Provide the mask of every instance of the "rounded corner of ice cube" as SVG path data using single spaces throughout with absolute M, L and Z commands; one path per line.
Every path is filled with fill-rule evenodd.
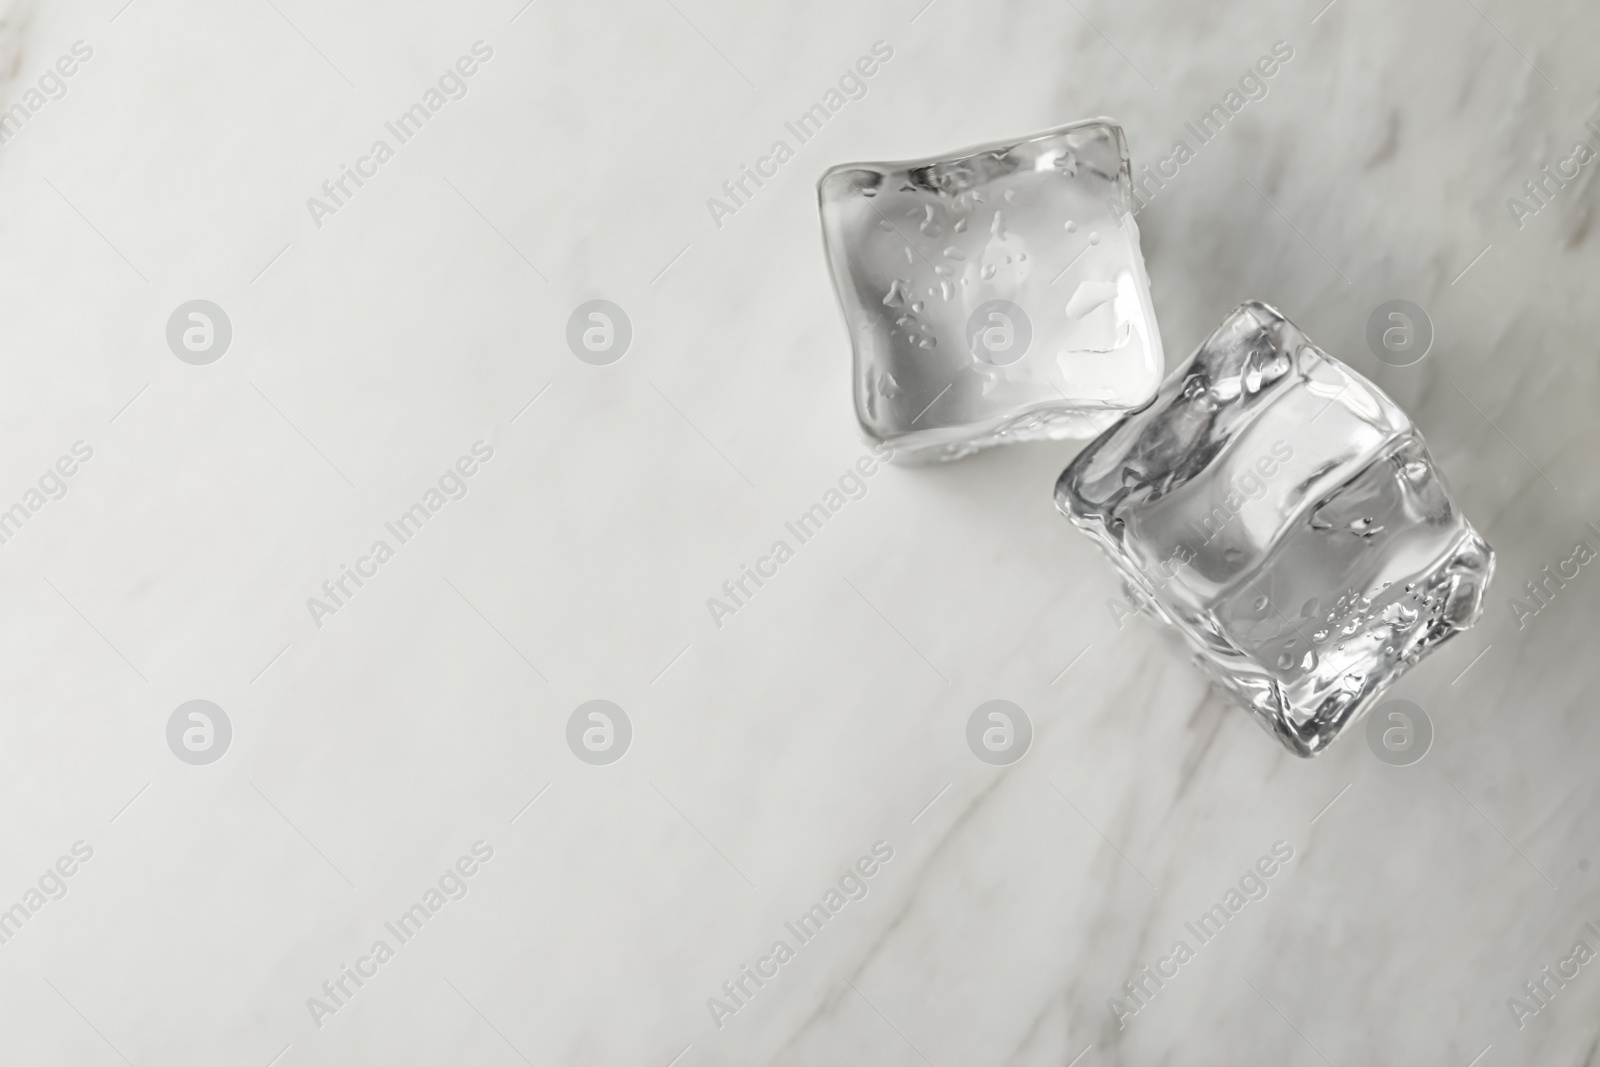
M 858 198 L 874 196 L 885 175 L 882 169 L 866 163 L 842 163 L 829 168 L 817 179 L 816 187 L 819 205 L 825 212 L 830 204 L 844 203 Z
M 1452 573 L 1451 588 L 1443 615 L 1454 633 L 1464 632 L 1480 620 L 1486 607 L 1488 590 L 1493 580 L 1497 560 L 1495 551 L 1475 528 L 1463 517 L 1465 532 L 1445 568 Z
M 1075 523 L 1081 508 L 1081 501 L 1076 492 L 1074 484 L 1074 464 L 1070 464 L 1056 477 L 1052 495 L 1055 506 L 1062 515 Z
M 1117 143 L 1121 154 L 1125 162 L 1131 159 L 1126 128 L 1119 120 L 1113 117 L 1103 115 L 1084 120 L 1078 125 L 1082 128 L 1095 127 L 1102 128 L 1108 131 Z
M 1211 344 L 1241 330 L 1251 332 L 1289 321 L 1276 307 L 1260 299 L 1250 298 L 1242 301 L 1225 315 L 1217 329 L 1206 343 Z

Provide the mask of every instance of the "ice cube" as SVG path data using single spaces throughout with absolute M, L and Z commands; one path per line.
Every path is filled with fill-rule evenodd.
M 1095 118 L 1018 140 L 912 162 L 848 164 L 831 169 L 818 184 L 826 251 L 854 349 L 854 397 L 858 418 L 869 438 L 893 444 L 901 459 L 952 459 L 1000 442 L 1092 436 L 1154 395 L 1163 373 L 1163 356 L 1130 202 L 1130 170 L 1124 132 L 1109 120 Z
M 1252 301 L 1235 310 L 1151 402 L 1088 444 L 1057 481 L 1056 503 L 1074 524 L 1094 537 L 1160 617 L 1179 629 L 1217 679 L 1290 749 L 1303 757 L 1318 753 L 1424 653 L 1477 620 L 1494 564 L 1493 552 L 1462 515 L 1410 418 L 1375 386 L 1319 349 L 1274 308 Z

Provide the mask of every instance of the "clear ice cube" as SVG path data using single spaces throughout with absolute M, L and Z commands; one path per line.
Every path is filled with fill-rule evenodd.
M 1477 620 L 1494 566 L 1493 552 L 1462 515 L 1410 418 L 1370 382 L 1319 349 L 1274 308 L 1252 301 L 1235 310 L 1151 402 L 1091 442 L 1060 476 L 1056 503 L 1075 525 L 1095 538 L 1154 612 L 1182 632 L 1201 663 L 1292 751 L 1305 757 L 1318 753 L 1424 653 Z
M 901 459 L 952 459 L 1000 442 L 1092 436 L 1150 398 L 1160 384 L 1164 359 L 1130 202 L 1129 158 L 1123 131 L 1107 119 L 1070 124 L 1019 141 L 986 145 L 952 155 L 900 163 L 856 163 L 832 168 L 818 184 L 826 251 L 854 349 L 854 400 L 859 421 L 870 439 L 891 443 Z

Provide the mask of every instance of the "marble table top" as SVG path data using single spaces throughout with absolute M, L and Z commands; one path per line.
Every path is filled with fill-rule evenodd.
M 1576 547 L 1600 551 L 1599 191 L 1600 13 L 1580 0 L 1005 2 L 742 4 L 727 0 L 464 0 L 454 3 L 0 1 L 0 351 L 0 579 L 5 595 L 0 762 L 0 1059 L 8 1063 L 745 1065 L 1580 1064 L 1600 1043 L 1600 727 L 1593 714 L 1600 579 Z M 847 338 L 822 258 L 813 183 L 840 161 L 917 157 L 1100 114 L 1123 122 L 1138 168 L 1193 150 L 1138 215 L 1169 363 L 1183 357 L 1242 299 L 1267 300 L 1410 411 L 1500 568 L 1483 619 L 1395 687 L 1432 725 L 1425 759 L 1383 762 L 1358 729 L 1313 761 L 1293 758 L 1215 689 L 1155 622 L 1118 611 L 1118 579 L 1050 500 L 1074 443 L 1000 448 L 945 467 L 878 467 L 853 423 Z M 1374 310 L 1399 298 L 1423 308 L 1434 339 L 1420 363 L 1386 366 L 1365 341 Z M 967 722 L 987 700 L 1013 701 L 1032 723 L 1027 754 L 1004 767 L 974 757 Z M 1204 143 L 1188 131 L 1277 47 L 1291 56 Z M 598 299 L 621 359 L 578 359 Z M 844 500 L 804 539 L 787 529 L 832 492 Z M 820 102 L 829 120 L 792 130 Z

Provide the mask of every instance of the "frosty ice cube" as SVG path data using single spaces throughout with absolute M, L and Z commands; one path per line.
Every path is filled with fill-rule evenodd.
M 1111 121 L 1098 118 L 1061 127 L 1019 141 L 981 146 L 956 154 L 905 163 L 861 163 L 834 167 L 818 182 L 825 246 L 854 349 L 854 400 L 859 421 L 870 439 L 892 444 L 901 458 L 952 459 L 1000 442 L 1092 436 L 1151 397 L 1161 382 L 1163 357 L 1130 201 L 1129 158 L 1122 130 Z
M 1270 306 L 1249 302 L 1234 311 L 1150 403 L 1091 442 L 1060 476 L 1056 502 L 1074 524 L 1094 537 L 1153 611 L 1180 631 L 1215 677 L 1291 750 L 1304 757 L 1318 753 L 1424 653 L 1476 621 L 1493 568 L 1493 552 L 1460 513 L 1411 419 L 1375 386 L 1313 345 L 1301 331 Z

